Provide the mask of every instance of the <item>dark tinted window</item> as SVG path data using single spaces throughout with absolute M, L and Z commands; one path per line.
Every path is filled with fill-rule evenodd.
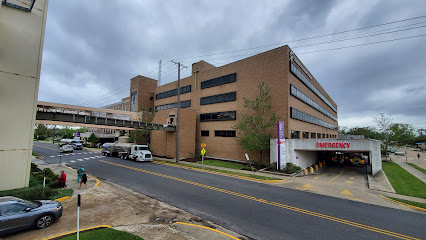
M 201 136 L 209 136 L 209 131 L 207 130 L 201 130 Z
M 236 80 L 236 73 L 235 73 L 220 77 L 205 81 L 201 82 L 201 89 L 212 87 L 220 85 L 229 83 L 237 81 Z
M 229 93 L 228 93 L 216 95 L 206 97 L 202 97 L 200 100 L 200 105 L 205 105 L 218 103 L 231 101 L 235 101 L 236 99 L 236 92 L 231 92 Z
M 168 91 L 156 94 L 156 99 L 161 99 L 169 97 L 176 96 L 177 94 L 177 89 L 173 89 Z M 179 88 L 181 89 L 180 93 L 182 94 L 186 93 L 191 92 L 191 85 L 190 85 Z
M 177 104 L 176 102 L 174 103 L 167 104 L 163 105 L 160 105 L 155 107 L 156 111 L 168 109 L 177 108 Z M 191 106 L 191 100 L 186 100 L 188 101 L 181 101 L 180 103 L 180 107 L 183 108 L 187 108 Z
M 229 111 L 227 112 L 222 112 L 210 113 L 200 114 L 200 121 L 204 122 L 205 121 L 223 121 L 232 120 L 236 120 L 236 111 Z
M 215 137 L 236 137 L 236 131 L 234 130 L 215 130 Z

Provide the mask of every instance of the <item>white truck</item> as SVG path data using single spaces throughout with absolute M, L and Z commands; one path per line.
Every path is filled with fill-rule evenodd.
M 117 156 L 121 158 L 122 159 L 129 159 L 137 161 L 152 161 L 152 154 L 149 150 L 149 147 L 146 145 L 138 145 L 130 143 L 125 143 L 115 142 L 113 143 L 104 143 L 102 146 L 103 149 L 101 153 L 104 156 Z
M 72 146 L 74 150 L 82 150 L 83 148 L 83 140 L 73 139 L 61 139 L 61 142 L 59 144 L 60 147 L 64 145 L 70 145 Z

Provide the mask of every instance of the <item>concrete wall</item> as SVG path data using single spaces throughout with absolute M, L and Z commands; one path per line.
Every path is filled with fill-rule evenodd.
M 32 154 L 33 139 L 40 75 L 42 53 L 48 4 L 48 0 L 37 0 L 31 12 L 27 12 L 3 5 L 0 9 L 0 103 L 0 108 L 2 112 L 0 120 L 0 190 L 19 188 L 28 186 L 29 181 L 30 165 Z
M 365 152 L 369 152 L 370 160 L 371 161 L 372 175 L 374 175 L 382 169 L 380 146 L 380 141 L 374 140 L 346 140 L 324 139 L 304 139 L 306 140 L 298 139 L 286 139 L 285 143 L 286 145 L 286 163 L 292 163 L 303 168 L 310 166 L 317 162 L 317 151 L 344 151 Z M 270 151 L 270 162 L 277 162 L 277 139 L 271 139 L 270 142 L 271 146 Z M 344 143 L 346 147 L 342 148 L 332 145 L 329 147 L 318 147 L 316 143 Z

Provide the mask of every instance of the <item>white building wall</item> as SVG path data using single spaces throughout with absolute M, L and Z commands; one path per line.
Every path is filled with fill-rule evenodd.
M 32 153 L 33 137 L 36 112 L 36 107 L 39 85 L 42 53 L 47 12 L 48 0 L 37 0 L 31 12 L 26 12 L 22 10 L 7 6 L 1 6 L 0 11 L 0 108 L 1 112 L 0 123 L 0 190 L 19 188 L 28 186 Z

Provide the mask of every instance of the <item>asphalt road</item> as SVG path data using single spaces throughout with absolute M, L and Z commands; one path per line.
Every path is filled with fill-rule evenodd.
M 76 169 L 83 162 L 87 172 L 92 175 L 121 185 L 189 212 L 253 239 L 406 239 L 420 239 L 426 237 L 426 219 L 425 215 L 353 201 L 273 186 L 273 185 L 243 180 L 235 178 L 153 163 L 136 162 L 123 160 L 117 158 L 103 157 L 98 154 L 85 154 L 94 157 L 81 161 L 74 161 L 84 154 L 63 156 L 63 162 Z M 46 148 L 50 146 L 36 142 L 33 151 L 44 156 L 43 152 L 50 155 L 43 159 L 48 162 L 59 162 L 53 154 L 54 150 Z

